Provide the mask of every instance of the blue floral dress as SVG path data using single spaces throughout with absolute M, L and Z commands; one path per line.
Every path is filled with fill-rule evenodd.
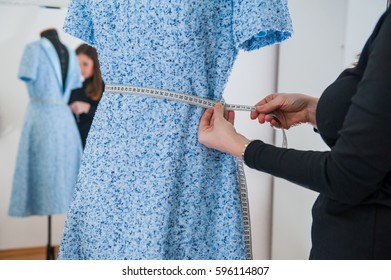
M 22 217 L 34 215 L 48 215 L 66 213 L 71 203 L 74 189 L 79 169 L 82 152 L 81 141 L 77 127 L 72 114 L 67 104 L 72 90 L 81 86 L 81 77 L 76 55 L 72 49 L 68 48 L 69 58 L 67 77 L 64 86 L 62 80 L 60 62 L 54 46 L 45 37 L 40 40 L 30 43 L 25 48 L 20 63 L 18 77 L 25 82 L 30 99 L 24 119 L 24 123 L 19 145 L 14 175 L 11 199 L 9 209 L 9 215 Z
M 73 201 L 67 218 L 59 255 L 59 259 L 246 259 L 248 253 L 244 244 L 244 230 L 241 210 L 237 163 L 234 157 L 205 147 L 197 142 L 198 123 L 204 109 L 192 105 L 160 99 L 126 94 L 104 93 L 94 119 L 87 141 Z M 70 5 L 64 28 L 66 32 L 87 42 L 98 50 L 103 78 L 107 84 L 124 84 L 148 87 L 186 93 L 215 100 L 221 99 L 226 83 L 239 49 L 252 50 L 282 41 L 291 35 L 291 25 L 286 0 L 196 0 L 149 0 L 107 1 L 73 0 Z

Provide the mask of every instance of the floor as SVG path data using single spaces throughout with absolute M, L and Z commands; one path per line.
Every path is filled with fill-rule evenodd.
M 0 260 L 46 260 L 47 258 L 47 247 L 37 247 L 33 248 L 12 249 L 8 250 L 0 250 Z M 54 256 L 57 256 L 58 250 L 58 246 L 54 246 L 52 249 Z

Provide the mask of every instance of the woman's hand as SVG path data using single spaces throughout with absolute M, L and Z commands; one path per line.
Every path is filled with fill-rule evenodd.
M 70 104 L 70 108 L 72 112 L 76 115 L 79 115 L 84 113 L 88 113 L 90 109 L 91 105 L 89 103 L 80 101 L 75 101 Z
M 233 125 L 235 116 L 233 111 L 228 111 L 226 117 L 224 115 L 224 107 L 218 102 L 214 107 L 214 109 L 206 109 L 200 120 L 200 123 L 198 133 L 198 138 L 199 142 L 210 148 L 216 149 L 223 152 L 229 153 L 239 158 L 240 158 L 245 145 L 249 143 L 249 140 L 242 135 L 237 133 Z
M 310 123 L 316 128 L 316 107 L 318 102 L 318 98 L 313 97 L 302 94 L 288 94 L 276 93 L 268 96 L 256 104 L 256 112 L 251 112 L 250 116 L 253 120 L 257 119 L 261 123 L 269 122 L 273 126 L 280 128 L 281 126 L 286 129 L 288 129 L 293 126 L 303 123 Z M 277 121 L 275 117 L 279 118 Z

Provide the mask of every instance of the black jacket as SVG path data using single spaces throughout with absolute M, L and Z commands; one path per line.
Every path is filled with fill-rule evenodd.
M 77 121 L 77 125 L 79 130 L 83 146 L 84 149 L 86 141 L 96 110 L 99 103 L 100 99 L 96 101 L 92 99 L 87 95 L 86 90 L 87 85 L 91 82 L 91 79 L 86 79 L 83 83 L 82 88 L 77 88 L 79 89 L 72 90 L 70 99 L 68 105 L 76 101 L 81 101 L 89 103 L 91 105 L 90 109 L 88 113 L 79 115 L 78 118 L 75 114 L 75 120 Z
M 380 19 L 362 52 L 358 64 L 355 68 L 345 70 L 324 92 L 319 100 L 316 114 L 318 131 L 331 150 L 326 152 L 302 151 L 282 149 L 257 141 L 251 143 L 245 151 L 245 161 L 248 166 L 285 179 L 320 193 L 313 207 L 312 244 L 310 259 L 391 259 L 391 15 L 390 8 Z

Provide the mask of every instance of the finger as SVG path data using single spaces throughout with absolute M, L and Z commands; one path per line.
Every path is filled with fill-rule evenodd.
M 258 118 L 259 113 L 255 111 L 251 111 L 253 112 L 250 112 L 250 119 L 255 120 L 257 118 Z
M 260 113 L 264 113 L 262 110 L 268 107 L 264 107 L 265 105 L 271 102 L 278 97 L 279 94 L 278 93 L 274 93 L 267 96 L 263 99 L 257 103 L 255 105 L 256 111 L 250 113 L 250 117 L 252 120 L 259 119 L 259 115 Z M 262 124 L 264 121 L 263 122 L 260 121 Z
M 281 98 L 281 94 L 274 93 L 276 94 L 272 94 L 266 97 L 255 105 L 257 114 L 258 113 L 262 113 L 266 114 L 274 111 L 278 109 L 282 106 L 282 103 L 283 99 Z
M 268 114 L 266 115 L 265 116 L 265 121 L 268 122 L 272 122 L 274 120 L 278 121 L 279 118 L 274 114 Z
M 277 110 L 281 108 L 281 105 L 278 100 L 273 100 L 273 101 L 266 103 L 265 104 L 256 106 L 256 112 L 259 113 L 267 114 Z
M 214 113 L 215 112 L 211 109 L 206 109 L 203 114 L 200 120 L 199 128 L 200 130 L 204 130 L 210 127 L 211 120 Z
M 276 98 L 277 98 L 279 94 L 278 93 L 275 93 L 271 94 L 267 96 L 257 103 L 256 102 L 255 106 L 263 105 L 270 102 Z
M 277 128 L 282 128 L 282 127 L 281 123 L 277 121 L 274 119 L 270 121 L 270 125 Z
M 259 114 L 258 119 L 259 123 L 264 124 L 266 122 L 265 118 L 265 114 Z
M 235 112 L 231 110 L 226 113 L 228 113 L 227 118 L 228 122 L 230 122 L 233 126 L 234 124 L 235 116 Z
M 271 126 L 279 128 L 283 127 L 283 126 L 280 120 L 277 116 L 273 114 L 270 114 L 265 116 L 265 121 L 269 122 L 271 125 Z

